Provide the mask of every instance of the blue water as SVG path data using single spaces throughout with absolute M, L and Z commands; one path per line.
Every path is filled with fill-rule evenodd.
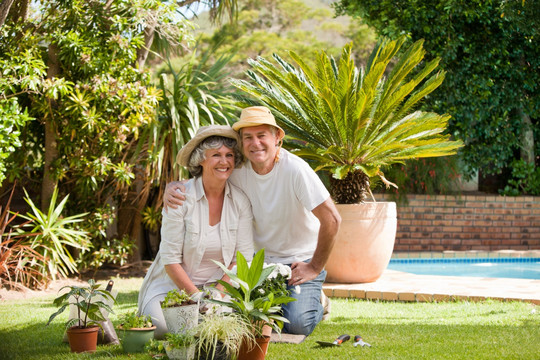
M 466 276 L 475 277 L 507 278 L 540 279 L 540 258 L 439 258 L 435 259 L 391 259 L 388 269 L 422 275 Z

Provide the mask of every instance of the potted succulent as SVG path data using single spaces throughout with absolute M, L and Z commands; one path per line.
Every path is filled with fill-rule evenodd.
M 138 315 L 136 311 L 134 310 L 123 314 L 120 318 L 120 324 L 117 329 L 122 330 L 123 335 L 122 340 L 122 346 L 125 353 L 134 353 L 143 352 L 146 344 L 154 337 L 154 332 L 156 328 L 153 324 L 150 315 Z
M 47 323 L 48 326 L 54 318 L 60 314 L 72 303 L 77 307 L 77 317 L 69 319 L 66 324 L 69 344 L 72 352 L 91 352 L 96 351 L 98 331 L 100 327 L 100 321 L 106 321 L 100 310 L 104 309 L 109 312 L 113 312 L 111 307 L 99 299 L 110 299 L 114 304 L 116 301 L 109 291 L 105 290 L 99 289 L 100 285 L 96 284 L 94 280 L 90 279 L 87 286 L 83 287 L 75 286 L 65 286 L 60 289 L 59 292 L 66 288 L 70 290 L 53 300 L 53 304 L 59 308 L 56 312 L 51 315 Z
M 215 303 L 232 308 L 233 312 L 241 316 L 250 325 L 254 338 L 246 338 L 240 353 L 239 359 L 255 359 L 257 355 L 264 359 L 270 338 L 270 333 L 264 333 L 264 329 L 273 329 L 279 334 L 285 322 L 289 321 L 281 315 L 281 305 L 297 300 L 290 297 L 286 285 L 287 277 L 275 271 L 277 265 L 264 266 L 264 249 L 260 249 L 255 255 L 250 266 L 242 254 L 238 251 L 236 258 L 237 262 L 236 271 L 230 270 L 222 264 L 216 262 L 229 277 L 232 283 L 229 283 L 221 280 L 217 281 L 225 288 L 221 292 L 230 297 L 229 302 L 218 300 L 209 300 Z M 276 275 L 271 276 L 272 272 Z
M 169 291 L 161 305 L 166 324 L 167 324 L 168 332 L 173 333 L 182 333 L 194 328 L 198 324 L 199 312 L 199 303 L 191 299 L 190 295 L 183 290 L 174 289 Z
M 384 177 L 382 170 L 385 166 L 415 158 L 443 156 L 454 154 L 463 143 L 452 140 L 444 132 L 451 116 L 416 110 L 419 101 L 436 89 L 444 80 L 444 71 L 431 74 L 437 68 L 439 59 L 424 61 L 425 51 L 421 41 L 415 42 L 395 61 L 391 70 L 386 69 L 405 41 L 403 37 L 397 40 L 382 39 L 372 52 L 365 69 L 358 69 L 354 63 L 351 43 L 345 46 L 338 62 L 323 52 L 317 54 L 314 68 L 310 68 L 296 53 L 290 52 L 294 65 L 274 55 L 280 67 L 264 59 L 250 60 L 251 70 L 247 72 L 251 82 L 234 79 L 233 84 L 253 96 L 256 100 L 271 109 L 278 123 L 287 133 L 285 146 L 308 161 L 316 171 L 323 171 L 329 174 L 329 190 L 341 214 L 342 222 L 336 243 L 326 266 L 328 282 L 374 282 L 388 265 L 393 249 L 397 224 L 395 203 L 376 203 L 370 192 L 371 180 L 378 177 L 387 186 L 394 185 Z M 370 194 L 374 202 L 365 202 Z
M 164 348 L 169 359 L 174 360 L 191 360 L 195 358 L 195 339 L 194 335 L 189 330 L 188 332 L 175 334 L 171 333 L 166 333 L 165 336 Z
M 241 315 L 234 313 L 227 313 L 221 314 L 211 313 L 202 316 L 202 320 L 196 329 L 196 335 L 195 339 L 197 358 L 201 360 L 233 360 L 237 359 L 241 344 L 246 338 L 250 341 L 254 341 L 254 334 L 251 326 Z

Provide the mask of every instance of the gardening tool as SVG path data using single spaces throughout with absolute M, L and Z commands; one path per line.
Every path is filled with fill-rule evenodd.
M 346 334 L 342 334 L 344 335 L 340 335 L 337 339 L 332 342 L 317 341 L 317 343 L 321 346 L 326 347 L 335 346 L 339 346 L 344 342 L 350 339 L 350 336 Z
M 360 335 L 356 335 L 354 339 L 355 343 L 353 344 L 355 348 L 358 344 L 359 345 L 363 347 L 366 346 L 370 347 L 372 346 L 368 343 L 363 341 L 362 337 Z

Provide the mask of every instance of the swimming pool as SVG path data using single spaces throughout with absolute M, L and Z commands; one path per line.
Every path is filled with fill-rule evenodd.
M 540 279 L 540 258 L 534 257 L 532 258 L 429 258 L 425 259 L 419 258 L 395 259 L 391 259 L 388 269 L 422 275 L 468 276 L 473 277 L 510 278 L 535 279 Z

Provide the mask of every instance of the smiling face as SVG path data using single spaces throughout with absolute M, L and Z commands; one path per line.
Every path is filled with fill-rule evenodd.
M 274 161 L 278 150 L 279 139 L 277 135 L 279 133 L 269 125 L 262 125 L 258 126 L 241 128 L 241 137 L 243 153 L 250 161 L 254 170 L 259 174 L 265 174 L 271 171 L 274 165 Z
M 202 174 L 203 178 L 212 178 L 218 180 L 227 180 L 231 174 L 235 167 L 235 158 L 233 150 L 224 145 L 217 149 L 209 149 L 205 150 L 205 159 L 199 164 L 202 168 Z

